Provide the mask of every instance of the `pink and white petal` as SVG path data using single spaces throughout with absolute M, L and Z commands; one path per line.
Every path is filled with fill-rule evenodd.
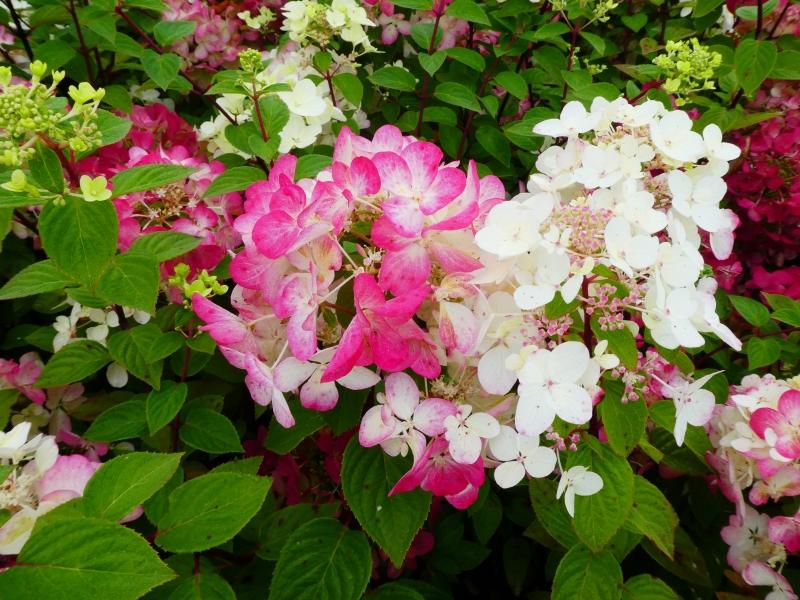
M 410 449 L 415 463 L 420 460 L 425 450 L 427 441 L 425 436 L 420 431 L 412 430 L 406 434 L 405 440 Z
M 359 428 L 358 440 L 362 447 L 372 447 L 386 440 L 391 437 L 395 430 L 395 422 L 386 423 L 382 416 L 382 407 L 377 405 L 367 410 L 362 419 Z
M 525 469 L 531 477 L 538 478 L 546 477 L 553 472 L 557 462 L 556 454 L 551 448 L 545 447 L 538 447 L 532 452 L 526 454 L 523 463 Z
M 386 216 L 384 214 L 374 222 L 371 231 L 371 237 L 376 246 L 383 249 L 391 251 L 401 251 L 409 245 L 415 242 L 415 238 L 410 238 L 399 233 Z
M 520 395 L 515 416 L 515 428 L 521 434 L 529 436 L 538 436 L 551 426 L 556 415 L 549 391 L 544 386 L 528 385 L 522 384 L 520 388 Z
M 800 391 L 792 389 L 783 393 L 779 399 L 778 406 L 779 410 L 790 424 L 796 427 L 800 424 Z
M 460 492 L 456 494 L 446 495 L 445 498 L 454 508 L 461 510 L 465 510 L 471 506 L 478 498 L 480 487 L 468 483 Z
M 408 374 L 400 372 L 387 375 L 385 379 L 385 389 L 386 403 L 391 409 L 394 415 L 404 421 L 410 421 L 419 403 L 420 393 L 416 383 Z
M 245 379 L 245 383 L 249 390 L 254 401 L 259 405 L 266 406 L 270 404 L 273 396 L 274 384 L 271 373 L 268 367 L 264 364 L 252 353 L 244 354 L 243 365 L 247 372 Z
M 511 426 L 503 425 L 500 429 L 500 433 L 496 436 L 489 440 L 488 448 L 491 454 L 497 460 L 502 462 L 515 461 L 520 455 L 518 444 L 518 434 Z
M 289 347 L 293 355 L 300 360 L 307 360 L 313 356 L 317 351 L 317 343 L 316 320 L 317 314 L 316 309 L 305 313 L 299 312 L 292 316 L 287 325 L 287 335 Z
M 484 412 L 476 412 L 467 417 L 465 424 L 472 432 L 485 439 L 492 439 L 500 433 L 500 426 L 496 418 L 489 414 Z
M 776 410 L 771 408 L 759 408 L 752 413 L 749 424 L 753 431 L 762 439 L 766 439 L 766 430 L 770 429 L 777 434 L 788 428 L 788 423 L 782 414 Z
M 463 354 L 469 354 L 474 348 L 477 342 L 480 329 L 480 324 L 473 313 L 464 304 L 445 301 L 440 303 L 439 327 L 439 335 L 446 348 L 450 349 L 455 348 Z
M 56 492 L 71 494 L 71 497 L 64 499 L 66 501 L 72 498 L 81 496 L 89 480 L 100 467 L 101 463 L 93 461 L 79 454 L 64 456 L 59 456 L 54 465 L 44 473 L 40 479 L 35 483 L 36 494 L 43 500 L 47 500 L 46 496 L 50 496 Z
M 512 354 L 511 350 L 504 346 L 496 346 L 484 354 L 480 359 L 478 365 L 478 379 L 483 389 L 490 394 L 500 395 L 504 395 L 509 392 L 517 380 L 517 374 L 506 368 L 506 360 Z
M 322 382 L 333 382 L 347 375 L 353 368 L 359 360 L 365 348 L 365 342 L 364 338 L 365 332 L 358 316 L 351 321 L 338 344 L 336 352 L 327 367 L 321 379 Z
M 294 357 L 287 357 L 276 366 L 273 372 L 273 380 L 278 389 L 284 392 L 296 391 L 304 381 L 305 382 L 320 366 L 314 363 L 301 361 Z
M 788 552 L 793 553 L 800 551 L 800 519 L 793 517 L 778 516 L 770 519 L 768 528 L 769 538 L 772 542 L 782 544 Z
M 414 428 L 431 437 L 443 434 L 445 429 L 444 422 L 448 416 L 455 416 L 458 412 L 456 405 L 447 400 L 436 398 L 429 398 L 419 403 L 414 411 L 412 419 Z
M 379 152 L 373 156 L 372 161 L 380 176 L 383 189 L 395 194 L 409 192 L 412 184 L 412 176 L 411 171 L 406 161 L 398 155 L 392 152 Z
M 417 205 L 409 198 L 405 196 L 393 195 L 383 202 L 382 207 L 385 215 L 400 234 L 407 236 L 418 236 L 422 230 L 424 225 L 424 216 Z
M 591 419 L 592 413 L 592 400 L 590 395 L 584 388 L 572 383 L 564 383 L 550 386 L 549 390 L 551 395 L 554 408 L 557 415 L 566 422 L 579 425 L 586 423 Z
M 428 249 L 438 264 L 448 273 L 469 273 L 484 267 L 481 262 L 469 255 L 447 244 L 430 240 L 428 244 Z
M 459 427 L 447 432 L 447 438 L 449 442 L 449 448 L 450 454 L 455 461 L 461 464 L 468 465 L 474 463 L 480 456 L 482 448 L 482 440 L 478 435 L 463 427 Z
M 321 383 L 321 370 L 316 370 L 311 377 L 303 386 L 300 391 L 300 400 L 302 405 L 306 408 L 322 412 L 332 410 L 338 402 L 339 396 L 335 383 L 331 382 L 325 383 Z
M 437 171 L 443 157 L 443 153 L 438 146 L 429 142 L 420 141 L 410 143 L 402 152 L 402 156 L 408 167 L 411 173 L 412 179 L 408 182 L 413 184 L 414 189 L 422 191 L 429 188 L 437 175 Z
M 379 282 L 381 286 L 396 295 L 400 295 L 410 289 L 418 288 L 426 282 L 431 270 L 431 263 L 425 248 L 420 245 L 411 244 L 399 251 L 388 251 L 383 258 L 379 273 Z
M 335 382 L 350 390 L 363 390 L 375 386 L 380 381 L 380 377 L 373 371 L 364 367 L 356 366 L 346 375 Z
M 420 208 L 423 213 L 430 216 L 449 204 L 459 195 L 463 192 L 466 184 L 466 176 L 460 169 L 450 168 L 442 168 L 438 172 L 432 186 L 423 188 L 415 188 L 424 190 L 424 194 L 420 201 Z
M 505 462 L 494 469 L 494 479 L 501 488 L 506 489 L 513 487 L 519 483 L 525 477 L 525 467 L 519 461 Z
M 377 169 L 371 160 L 363 157 L 356 157 L 350 165 L 349 176 L 352 190 L 359 196 L 372 195 L 378 193 L 381 187 L 381 179 Z
M 284 211 L 274 211 L 261 217 L 256 223 L 253 229 L 252 236 L 253 241 L 257 248 L 263 255 L 273 259 L 281 257 L 290 251 L 300 235 L 300 231 L 295 218 Z

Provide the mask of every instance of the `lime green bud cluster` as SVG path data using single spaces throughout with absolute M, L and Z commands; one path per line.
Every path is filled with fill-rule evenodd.
M 666 91 L 679 97 L 677 101 L 679 105 L 685 103 L 682 97 L 701 90 L 715 89 L 715 83 L 712 79 L 715 71 L 722 63 L 722 55 L 710 50 L 699 42 L 697 38 L 693 38 L 687 41 L 668 41 L 666 45 L 666 52 L 654 58 L 653 63 L 666 75 L 666 81 L 663 86 Z
M 262 59 L 261 54 L 259 51 L 252 49 L 246 49 L 239 53 L 238 59 L 242 70 L 249 73 L 256 73 L 262 71 Z
M 593 20 L 600 22 L 606 22 L 610 19 L 609 13 L 621 3 L 613 0 L 597 0 L 592 7 L 592 12 Z
M 169 284 L 180 289 L 188 305 L 194 294 L 199 294 L 204 297 L 208 297 L 225 294 L 228 290 L 228 286 L 220 283 L 215 276 L 210 274 L 205 270 L 200 271 L 192 281 L 187 281 L 190 274 L 190 267 L 184 263 L 180 263 L 174 267 L 174 275 L 167 280 Z
M 56 87 L 64 78 L 64 71 L 51 71 L 51 85 L 46 85 L 41 81 L 47 72 L 47 64 L 40 61 L 35 61 L 30 64 L 31 79 L 29 85 L 11 84 L 11 71 L 9 67 L 0 67 L 0 165 L 15 167 L 23 166 L 35 151 L 34 146 L 37 140 L 43 139 L 78 152 L 86 151 L 99 145 L 101 137 L 96 121 L 96 111 L 104 93 L 103 89 L 95 90 L 89 83 L 82 83 L 77 87 L 71 86 L 69 92 L 74 104 L 69 112 L 64 111 L 65 99 L 56 96 Z

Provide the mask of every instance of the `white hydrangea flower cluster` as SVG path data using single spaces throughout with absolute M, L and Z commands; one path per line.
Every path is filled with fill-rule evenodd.
M 704 261 L 699 249 L 705 242 L 720 259 L 730 253 L 736 217 L 719 205 L 727 189 L 722 177 L 740 149 L 722 141 L 721 129 L 711 124 L 700 134 L 693 131 L 690 116 L 682 111 L 667 111 L 660 102 L 648 101 L 636 106 L 621 98 L 612 102 L 596 97 L 588 112 L 580 102 L 568 102 L 559 117 L 535 125 L 536 134 L 564 140 L 540 153 L 526 192 L 493 207 L 475 238 L 486 267 L 474 275 L 473 283 L 497 286 L 489 298 L 477 377 L 486 393 L 504 396 L 519 382 L 513 420 L 521 449 L 532 452 L 537 443 L 530 441 L 550 430 L 556 418 L 579 426 L 591 420 L 593 403 L 601 391 L 597 384 L 603 371 L 618 368 L 619 361 L 602 342 L 592 349 L 586 340 L 555 342 L 564 337 L 572 324 L 544 318 L 544 307 L 559 295 L 568 304 L 579 298 L 584 308 L 581 318 L 587 320 L 586 308 L 602 302 L 617 314 L 599 318 L 603 330 L 629 329 L 635 337 L 642 322 L 656 343 L 668 349 L 703 346 L 703 333 L 713 333 L 738 350 L 740 342 L 715 313 L 716 281 L 704 276 Z M 510 442 L 494 456 L 505 461 L 515 446 Z M 615 297 L 610 280 L 621 284 L 625 297 Z
M 333 141 L 332 126 L 334 121 L 344 122 L 346 118 L 343 111 L 356 111 L 353 118 L 361 125 L 367 125 L 362 112 L 342 97 L 332 99 L 329 85 L 324 81 L 317 82 L 308 77 L 318 74 L 313 66 L 313 57 L 320 49 L 311 45 L 299 49 L 294 43 L 279 49 L 274 49 L 264 54 L 263 58 L 267 64 L 266 68 L 257 75 L 257 81 L 265 87 L 277 84 L 287 84 L 291 90 L 277 93 L 290 110 L 289 120 L 280 133 L 281 142 L 278 149 L 279 154 L 285 154 L 296 148 L 305 148 L 327 138 Z M 231 123 L 222 115 L 218 115 L 213 119 L 202 124 L 199 131 L 200 139 L 208 141 L 208 148 L 215 156 L 227 153 L 243 154 L 226 139 L 225 130 Z M 217 102 L 240 124 L 252 120 L 252 101 L 244 94 L 223 94 Z M 332 70 L 338 73 L 355 73 L 351 58 L 329 51 L 333 59 Z
M 375 26 L 360 3 L 353 0 L 334 0 L 328 5 L 312 0 L 292 0 L 284 5 L 282 9 L 284 21 L 281 29 L 287 32 L 291 40 L 301 44 L 310 43 L 324 47 L 330 39 L 336 37 L 366 51 L 374 51 L 364 28 Z

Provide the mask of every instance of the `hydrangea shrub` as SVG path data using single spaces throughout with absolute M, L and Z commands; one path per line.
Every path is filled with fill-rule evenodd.
M 563 599 L 796 598 L 800 544 L 800 288 L 797 284 L 799 7 L 785 0 L 666 2 L 475 0 L 70 1 L 62 5 L 33 0 L 0 6 L 0 497 L 0 598 L 236 598 L 303 599 L 525 597 Z

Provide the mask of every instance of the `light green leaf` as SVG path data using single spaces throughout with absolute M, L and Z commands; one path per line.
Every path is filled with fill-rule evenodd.
M 279 96 L 275 95 L 262 96 L 259 100 L 259 106 L 265 129 L 269 137 L 277 139 L 280 133 L 288 122 L 289 118 L 289 110 L 287 106 Z
M 214 454 L 219 454 L 231 452 L 243 452 L 239 437 L 234 426 L 227 417 L 213 410 L 206 408 L 195 408 L 189 412 L 180 430 L 180 439 L 190 447 Z
M 17 566 L 0 573 L 0 600 L 67 598 L 73 599 L 94 598 L 113 598 L 117 600 L 135 600 L 153 588 L 173 578 L 175 574 L 158 557 L 156 553 L 144 539 L 132 530 L 100 519 L 66 517 L 51 521 L 37 528 L 20 553 Z
M 444 62 L 446 58 L 446 53 L 442 51 L 438 51 L 430 55 L 421 51 L 418 55 L 418 59 L 423 69 L 432 77 L 437 72 Z
M 512 71 L 504 71 L 497 74 L 494 79 L 499 85 L 505 89 L 513 96 L 521 100 L 527 97 L 528 93 L 528 85 L 522 76 Z
M 170 381 L 164 381 L 160 390 L 152 390 L 148 395 L 146 402 L 146 418 L 150 435 L 152 435 L 157 431 L 171 422 L 179 412 L 186 399 L 188 388 L 185 383 L 177 383 Z
M 29 296 L 58 290 L 74 283 L 69 277 L 59 271 L 51 260 L 43 260 L 32 264 L 16 273 L 0 290 L 0 300 L 4 300 Z
M 621 456 L 627 457 L 638 444 L 645 432 L 648 414 L 647 406 L 642 399 L 634 400 L 624 403 L 620 400 L 624 392 L 624 386 L 619 381 L 609 381 L 604 384 L 605 394 L 599 406 L 600 414 L 609 444 L 614 451 Z
M 205 572 L 200 572 L 189 577 L 183 577 L 179 579 L 176 586 L 167 600 L 236 600 L 236 595 L 228 582 L 217 574 Z
M 142 52 L 141 62 L 145 72 L 148 76 L 157 86 L 163 90 L 167 90 L 176 78 L 181 66 L 181 60 L 179 56 L 172 53 L 160 54 L 150 49 L 147 49 Z
M 456 0 L 448 6 L 445 15 L 460 19 L 489 26 L 491 22 L 481 5 L 471 0 Z
M 97 125 L 101 135 L 100 146 L 106 146 L 118 142 L 126 137 L 132 126 L 132 122 L 128 119 L 122 118 L 104 110 L 97 110 Z
M 416 87 L 416 78 L 407 70 L 401 67 L 393 66 L 385 66 L 371 74 L 368 78 L 372 83 L 381 87 L 403 91 L 414 91 Z
M 177 470 L 182 454 L 163 454 L 139 452 L 134 452 L 116 457 L 103 464 L 88 482 L 83 495 L 82 503 L 83 509 L 87 516 L 94 516 L 116 522 L 122 519 L 165 485 Z
M 747 94 L 751 95 L 755 92 L 770 73 L 777 59 L 778 53 L 774 42 L 745 39 L 738 46 L 735 53 L 734 62 L 736 74 L 740 85 Z
M 347 529 L 334 519 L 320 518 L 307 523 L 299 528 L 289 537 L 279 557 L 270 586 L 269 600 L 358 600 L 365 590 L 372 571 L 372 560 L 369 545 L 363 533 Z
M 36 382 L 36 387 L 42 388 L 53 387 L 64 385 L 85 379 L 105 366 L 110 360 L 108 353 L 102 345 L 92 340 L 81 339 L 66 345 L 53 355 L 45 366 Z
M 598 340 L 608 340 L 608 350 L 619 358 L 623 365 L 630 369 L 635 369 L 638 362 L 638 352 L 635 339 L 632 333 L 627 327 L 603 331 L 595 318 L 591 319 L 591 327 Z
M 89 440 L 105 442 L 110 442 L 139 437 L 147 431 L 145 416 L 145 403 L 141 400 L 130 400 L 109 408 L 99 415 L 92 423 L 84 435 Z
M 165 550 L 178 553 L 199 552 L 221 544 L 235 536 L 260 509 L 271 483 L 269 478 L 236 473 L 217 472 L 208 474 L 189 480 L 178 487 L 170 494 L 168 511 L 159 521 L 156 543 Z
M 454 47 L 446 50 L 445 53 L 452 58 L 474 70 L 482 73 L 486 67 L 485 59 L 476 51 L 460 47 Z
M 147 234 L 136 239 L 131 245 L 127 253 L 128 255 L 139 254 L 148 256 L 159 263 L 178 257 L 189 252 L 198 246 L 203 241 L 199 238 L 182 233 L 171 231 L 160 231 Z
M 340 73 L 335 75 L 331 78 L 333 84 L 351 104 L 357 107 L 361 105 L 361 101 L 363 96 L 363 84 L 357 76 L 351 73 Z
M 133 253 L 127 253 L 114 257 L 108 269 L 100 278 L 97 288 L 97 294 L 112 304 L 123 306 L 154 314 L 159 287 L 159 271 L 157 262 L 149 256 Z
M 197 24 L 195 21 L 177 20 L 179 21 L 161 21 L 154 26 L 153 31 L 156 41 L 163 46 L 171 46 L 174 42 L 192 35 L 196 28 Z
M 623 577 L 620 565 L 611 553 L 606 551 L 593 554 L 588 547 L 581 545 L 576 545 L 562 558 L 558 566 L 553 584 L 551 600 L 617 600 L 621 599 Z
M 345 497 L 358 522 L 366 532 L 387 554 L 397 567 L 401 566 L 412 541 L 424 523 L 427 516 L 431 500 L 431 494 L 418 490 L 389 497 L 388 493 L 410 465 L 406 461 L 390 457 L 379 448 L 363 448 L 355 437 L 350 440 L 344 454 L 342 472 L 342 484 Z
M 217 177 L 208 187 L 204 193 L 204 197 L 212 197 L 221 195 L 229 192 L 242 191 L 254 183 L 265 178 L 264 172 L 258 168 L 246 166 L 229 168 Z
M 643 477 L 636 475 L 634 481 L 634 502 L 626 527 L 647 537 L 663 552 L 669 557 L 673 557 L 675 532 L 678 525 L 678 517 L 668 500 L 658 488 Z
M 86 202 L 79 198 L 66 196 L 63 205 L 48 203 L 42 210 L 39 220 L 39 229 L 44 249 L 60 271 L 87 286 L 92 287 L 116 252 L 117 246 L 118 224 L 116 212 L 111 202 Z
M 755 327 L 762 327 L 768 323 L 770 318 L 769 309 L 759 302 L 747 297 L 733 295 L 729 295 L 728 297 L 736 310 L 747 322 Z
M 55 151 L 41 144 L 39 144 L 33 157 L 29 160 L 28 164 L 31 176 L 36 183 L 40 186 L 51 192 L 58 194 L 63 192 L 65 183 L 61 164 Z
M 314 177 L 323 169 L 329 166 L 333 159 L 329 156 L 317 154 L 310 154 L 299 157 L 295 170 L 295 181 L 305 178 L 310 178 Z
M 780 342 L 773 337 L 757 338 L 759 337 L 751 337 L 745 344 L 744 351 L 748 358 L 748 369 L 753 370 L 770 365 L 780 360 L 781 350 Z
M 198 169 L 197 168 L 170 164 L 149 164 L 130 168 L 115 175 L 111 180 L 113 187 L 113 194 L 115 198 L 129 194 L 162 187 L 175 182 L 183 180 Z
M 679 596 L 665 583 L 659 579 L 647 574 L 642 574 L 633 577 L 624 582 L 623 587 L 622 600 L 679 600 Z

